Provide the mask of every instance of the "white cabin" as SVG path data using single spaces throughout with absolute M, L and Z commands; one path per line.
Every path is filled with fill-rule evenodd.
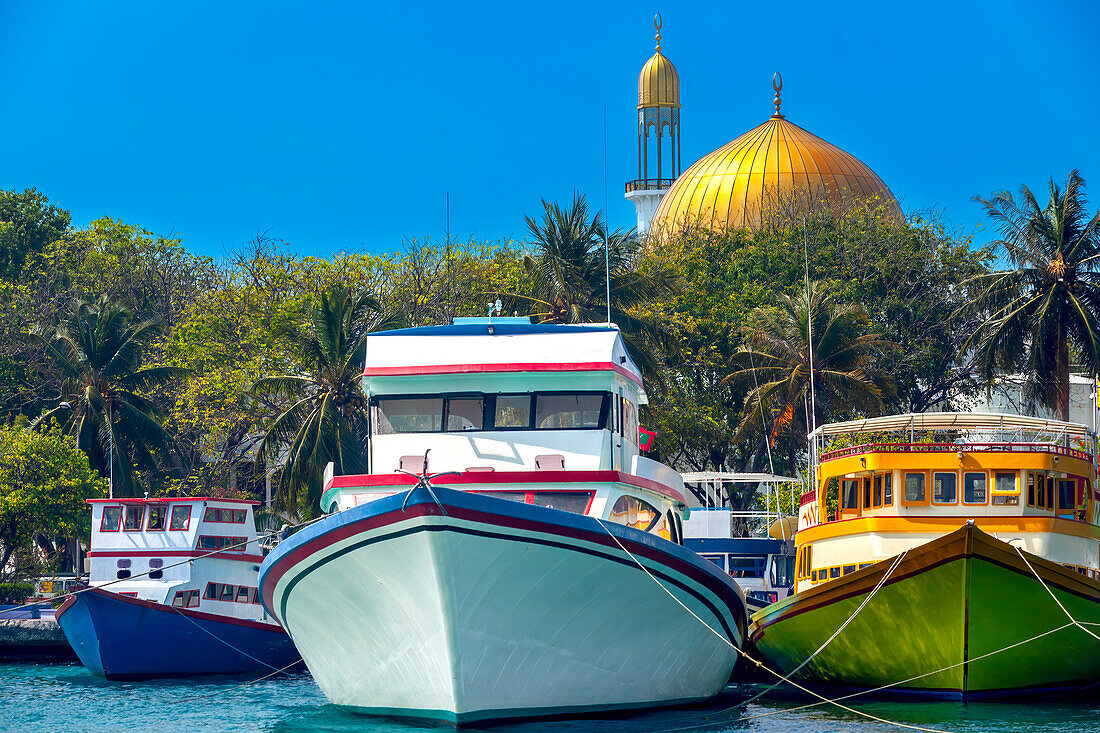
M 269 621 L 257 595 L 258 570 L 262 559 L 253 513 L 254 501 L 200 497 L 88 500 L 92 508 L 92 539 L 89 554 L 89 584 L 94 587 L 110 583 L 109 590 L 123 596 L 240 619 Z

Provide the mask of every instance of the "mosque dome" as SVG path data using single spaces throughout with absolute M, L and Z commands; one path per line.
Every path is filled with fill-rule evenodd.
M 680 175 L 662 198 L 649 227 L 650 233 L 668 234 L 686 225 L 695 225 L 717 230 L 736 228 L 756 229 L 782 204 L 807 209 L 825 201 L 835 210 L 858 200 L 880 205 L 890 216 L 901 217 L 900 207 L 886 184 L 864 163 L 850 154 L 789 121 L 779 112 L 782 78 L 775 75 L 775 114 L 767 121 L 700 159 Z
M 656 51 L 642 67 L 638 82 L 638 108 L 655 107 L 680 107 L 680 85 L 678 73 L 670 60 L 662 54 L 660 45 L 662 24 L 659 13 L 655 16 L 656 38 Z

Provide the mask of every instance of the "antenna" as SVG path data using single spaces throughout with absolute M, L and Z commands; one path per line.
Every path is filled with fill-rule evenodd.
M 609 224 L 608 219 L 608 194 L 607 171 L 607 105 L 604 103 L 603 115 L 604 169 L 604 195 L 605 199 L 604 214 L 604 239 L 605 261 L 606 304 L 607 314 L 607 322 L 610 327 L 611 323 L 610 282 L 609 254 L 608 231 Z

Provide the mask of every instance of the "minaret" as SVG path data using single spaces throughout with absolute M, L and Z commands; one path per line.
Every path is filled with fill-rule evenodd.
M 659 12 L 654 19 L 656 31 L 656 52 L 642 67 L 638 83 L 638 178 L 627 182 L 625 195 L 636 207 L 638 232 L 643 236 L 648 233 L 649 224 L 661 198 L 681 172 L 680 145 L 680 107 L 678 74 L 674 66 L 660 51 L 662 20 Z

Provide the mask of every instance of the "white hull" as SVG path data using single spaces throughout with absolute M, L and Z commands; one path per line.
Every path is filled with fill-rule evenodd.
M 605 534 L 602 538 L 612 544 L 459 518 L 448 505 L 448 516 L 415 514 L 412 507 L 396 521 L 356 532 L 311 553 L 282 573 L 268 597 L 274 613 L 281 618 L 320 687 L 333 703 L 356 711 L 467 722 L 473 720 L 677 703 L 711 697 L 727 682 L 736 661 L 736 651 L 682 607 Z M 739 647 L 743 633 L 735 611 L 707 586 L 662 563 L 648 559 L 644 561 L 691 611 Z M 600 525 L 588 517 L 569 517 L 596 530 Z M 564 512 L 523 507 L 546 515 Z

